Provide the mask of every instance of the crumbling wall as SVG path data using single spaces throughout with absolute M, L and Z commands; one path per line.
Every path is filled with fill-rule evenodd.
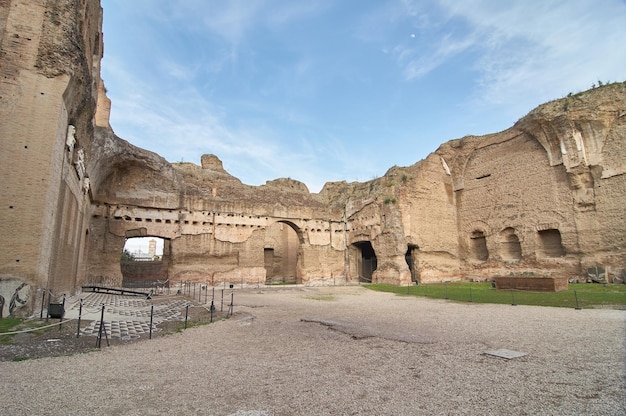
M 459 248 L 465 263 L 465 276 L 487 279 L 495 273 L 504 273 L 508 270 L 531 268 L 558 269 L 559 273 L 576 274 L 580 272 L 575 256 L 579 249 L 571 195 L 568 187 L 566 175 L 562 166 L 550 166 L 543 147 L 531 136 L 522 133 L 479 143 L 471 142 L 466 145 L 475 147 L 465 162 L 464 171 L 458 172 L 463 178 L 463 186 L 456 189 L 459 224 Z M 551 233 L 560 235 L 563 250 L 555 255 L 545 252 L 540 248 L 541 238 L 539 233 L 546 230 L 555 230 Z M 504 247 L 511 241 L 503 238 L 502 231 L 510 230 L 507 237 L 517 239 L 521 250 L 520 258 L 506 257 L 511 251 Z M 485 238 L 486 252 L 483 257 L 472 251 L 473 240 L 479 235 Z
M 99 82 L 99 64 L 102 52 L 101 35 L 102 11 L 98 2 L 62 0 L 51 2 L 13 0 L 0 2 L 0 136 L 4 138 L 0 143 L 0 172 L 4 182 L 0 197 L 3 212 L 0 216 L 0 233 L 13 239 L 0 253 L 0 280 L 17 279 L 29 286 L 31 295 L 27 309 L 33 310 L 41 298 L 41 291 L 46 288 L 56 293 L 76 293 L 85 270 L 89 209 L 89 178 L 85 168 L 89 162 L 96 86 Z
M 0 255 L 0 294 L 5 298 L 17 296 L 25 311 L 33 309 L 43 288 L 72 295 L 84 284 L 121 285 L 122 275 L 119 261 L 126 237 L 153 236 L 169 239 L 171 251 L 166 273 L 174 281 L 253 284 L 265 283 L 268 267 L 265 249 L 279 249 L 269 262 L 282 273 L 295 271 L 296 283 L 331 284 L 359 282 L 359 267 L 369 263 L 372 281 L 403 284 L 462 279 L 490 279 L 493 275 L 530 274 L 586 278 L 586 269 L 600 267 L 608 272 L 608 281 L 626 274 L 624 207 L 626 203 L 626 83 L 613 84 L 543 104 L 504 132 L 449 141 L 425 159 L 407 167 L 393 167 L 382 177 L 363 183 L 329 182 L 319 194 L 311 194 L 301 182 L 281 177 L 260 186 L 248 186 L 225 171 L 217 155 L 202 155 L 200 166 L 190 163 L 169 163 L 160 156 L 134 146 L 115 135 L 108 120 L 111 105 L 99 74 L 102 51 L 102 11 L 98 1 L 68 0 L 42 2 L 0 0 L 0 136 L 12 139 L 0 141 L 0 173 L 5 181 L 0 196 L 0 233 L 12 239 Z M 277 235 L 276 224 L 284 228 Z

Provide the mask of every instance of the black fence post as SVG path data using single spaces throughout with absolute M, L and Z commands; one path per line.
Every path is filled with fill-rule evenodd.
M 224 300 L 224 289 L 222 289 L 221 298 L 221 310 L 219 311 L 223 312 Z
M 186 309 L 185 321 L 185 325 L 184 328 L 187 329 L 188 315 L 189 308 L 189 304 L 187 304 Z
M 99 348 L 101 348 L 101 341 L 103 328 L 104 322 L 104 315 L 105 307 L 104 303 L 102 303 L 101 314 L 100 324 L 99 331 L 97 339 L 96 347 Z
M 45 303 L 46 291 L 45 289 L 43 292 L 42 302 L 41 306 L 40 319 L 44 318 L 43 317 L 43 311 Z
M 79 308 L 78 325 L 76 338 L 79 338 L 80 334 L 80 329 L 82 313 L 83 301 L 82 297 L 80 300 Z
M 580 310 L 582 309 L 579 305 L 578 299 L 577 292 L 575 289 L 574 292 L 576 304 L 575 310 Z
M 46 322 L 50 321 L 49 320 L 49 311 L 50 313 L 49 309 L 50 303 L 51 291 L 49 291 L 48 296 L 47 314 L 46 318 Z
M 153 338 L 152 337 L 152 333 L 153 317 L 154 305 L 151 305 L 150 323 L 149 334 L 149 339 Z

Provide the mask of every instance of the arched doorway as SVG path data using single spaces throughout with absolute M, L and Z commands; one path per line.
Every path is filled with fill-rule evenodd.
M 300 240 L 297 232 L 292 224 L 287 222 L 278 222 L 267 227 L 265 236 L 264 255 L 264 264 L 266 272 L 266 283 L 270 284 L 275 283 L 298 283 L 297 269 L 298 257 L 300 249 Z
M 356 270 L 359 282 L 371 283 L 373 274 L 377 267 L 377 258 L 373 247 L 370 241 L 356 242 L 352 246 L 356 255 L 352 256 L 355 262 Z
M 160 285 L 167 285 L 168 279 L 168 267 L 170 255 L 170 240 L 158 237 L 133 237 L 126 239 L 123 251 L 120 257 L 120 263 L 122 274 L 122 287 L 131 288 L 150 288 Z
M 409 244 L 407 251 L 405 254 L 405 259 L 409 268 L 411 275 L 411 282 L 419 283 L 420 279 L 418 258 L 418 254 L 419 248 L 417 245 Z

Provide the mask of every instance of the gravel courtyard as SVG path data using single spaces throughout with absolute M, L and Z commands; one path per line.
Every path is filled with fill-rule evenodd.
M 0 363 L 0 415 L 161 415 L 165 414 L 228 415 L 570 415 L 626 415 L 626 311 L 609 310 L 581 310 L 523 306 L 466 304 L 374 292 L 358 287 L 309 288 L 307 287 L 235 290 L 235 315 L 229 319 L 167 336 L 77 355 Z M 502 349 L 525 353 L 519 358 L 506 359 L 484 353 Z

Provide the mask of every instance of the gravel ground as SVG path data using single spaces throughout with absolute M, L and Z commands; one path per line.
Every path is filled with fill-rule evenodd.
M 465 304 L 373 292 L 359 287 L 243 289 L 235 292 L 235 315 L 229 319 L 147 341 L 118 345 L 87 353 L 14 362 L 0 362 L 0 415 L 147 415 L 180 414 L 253 416 L 258 415 L 616 415 L 626 415 L 626 312 L 614 310 L 589 310 L 501 305 Z M 528 355 L 508 360 L 484 354 L 497 348 L 522 352 Z

